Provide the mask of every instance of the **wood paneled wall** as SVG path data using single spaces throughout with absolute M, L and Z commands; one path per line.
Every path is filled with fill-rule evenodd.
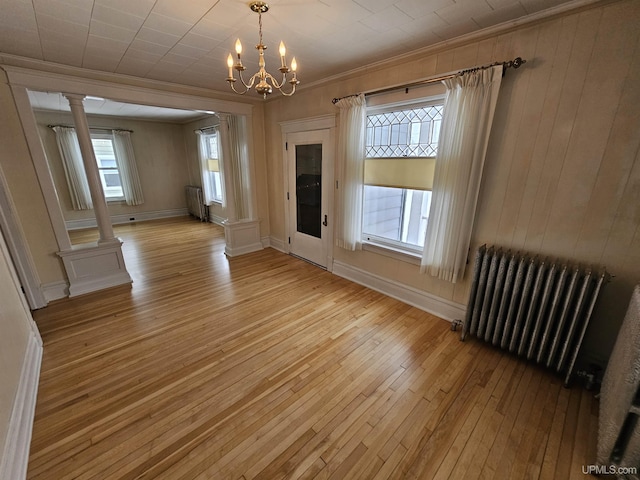
M 379 88 L 485 63 L 523 57 L 528 61 L 519 71 L 508 71 L 503 81 L 488 152 L 471 248 L 487 243 L 605 266 L 615 277 L 605 288 L 585 345 L 586 357 L 603 363 L 608 356 L 634 285 L 640 281 L 640 58 L 640 2 L 629 0 L 603 3 L 456 46 L 446 46 L 355 73 L 342 79 L 301 91 L 290 99 L 271 101 L 266 106 L 266 117 L 271 235 L 284 239 L 282 156 L 278 122 L 336 112 L 329 100 L 334 97 Z M 337 248 L 334 258 L 369 272 L 460 303 L 467 303 L 468 280 L 454 286 L 422 275 L 415 266 L 368 252 L 347 252 Z

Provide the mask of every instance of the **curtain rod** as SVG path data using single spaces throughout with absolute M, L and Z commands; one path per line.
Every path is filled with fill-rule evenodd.
M 220 126 L 218 125 L 211 125 L 213 126 L 208 126 L 197 129 L 194 130 L 194 133 L 203 132 L 207 130 L 214 130 Z
M 516 69 L 527 61 L 517 56 L 515 59 L 502 62 L 494 62 L 494 63 L 467 69 L 454 73 L 402 85 L 364 92 L 364 96 L 384 93 L 402 89 L 408 89 L 411 87 L 420 86 L 434 83 L 438 83 L 444 80 L 456 77 L 463 74 L 485 69 L 495 66 L 502 65 L 505 70 L 512 67 Z M 360 94 L 353 94 L 333 99 L 331 103 L 336 104 L 339 100 L 359 95 Z
M 132 133 L 135 131 L 128 129 L 117 128 L 103 127 L 89 127 L 90 130 L 112 131 L 124 131 Z M 48 128 L 61 127 L 70 128 L 74 128 L 75 130 L 75 126 L 71 125 L 55 125 L 49 124 L 51 125 L 47 125 Z

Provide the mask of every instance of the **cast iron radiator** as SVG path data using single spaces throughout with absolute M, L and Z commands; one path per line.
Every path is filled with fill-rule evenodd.
M 598 296 L 605 281 L 611 278 L 604 268 L 596 271 L 589 267 L 585 268 L 567 261 L 542 258 L 536 255 L 512 251 L 484 245 L 478 250 L 475 260 L 470 295 L 461 335 L 463 341 L 469 334 L 508 351 L 543 365 L 565 375 L 565 385 L 569 384 L 579 350 Z
M 207 221 L 206 215 L 206 211 L 203 199 L 202 191 L 201 187 L 188 185 L 185 188 L 186 197 L 187 201 L 188 212 L 192 215 L 198 218 L 202 221 Z

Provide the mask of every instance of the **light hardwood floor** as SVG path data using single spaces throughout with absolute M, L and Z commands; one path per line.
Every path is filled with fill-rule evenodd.
M 594 462 L 598 404 L 592 394 L 578 387 L 565 390 L 557 376 L 475 341 L 460 342 L 450 323 L 271 249 L 231 259 L 224 257 L 224 234 L 219 227 L 185 218 L 115 227 L 124 242 L 125 259 L 135 284 L 56 303 L 33 314 L 44 339 L 44 353 L 28 475 L 29 479 L 266 479 L 505 479 L 509 478 L 554 479 L 585 478 L 581 467 Z M 74 242 L 95 238 L 93 231 L 74 233 Z

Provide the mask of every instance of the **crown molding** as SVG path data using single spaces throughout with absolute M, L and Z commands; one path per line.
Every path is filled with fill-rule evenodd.
M 204 89 L 192 89 L 187 86 L 178 85 L 172 90 L 154 88 L 148 85 L 132 84 L 91 78 L 86 76 L 74 75 L 9 65 L 0 64 L 0 68 L 6 72 L 10 85 L 38 91 L 51 92 L 58 92 L 96 96 L 122 102 L 163 107 L 196 110 L 207 110 L 232 113 L 242 115 L 251 115 L 254 104 L 220 99 L 211 96 L 212 91 Z

